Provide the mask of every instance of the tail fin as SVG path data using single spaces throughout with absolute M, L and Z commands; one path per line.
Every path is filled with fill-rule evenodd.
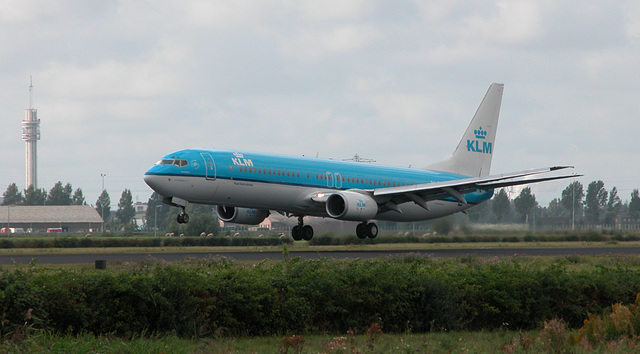
M 429 169 L 446 172 L 450 172 L 472 177 L 480 177 L 489 175 L 496 134 L 499 115 L 504 85 L 500 83 L 493 83 L 490 86 L 468 127 L 458 145 L 451 156 L 445 160 L 426 167 Z

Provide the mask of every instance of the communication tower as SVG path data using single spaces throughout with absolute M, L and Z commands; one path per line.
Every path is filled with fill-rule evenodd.
M 29 108 L 25 110 L 25 118 L 22 122 L 22 138 L 26 143 L 26 188 L 33 185 L 34 189 L 37 188 L 37 141 L 40 140 L 40 119 L 37 118 L 37 109 L 33 109 L 33 87 L 32 80 L 30 77 L 29 96 Z

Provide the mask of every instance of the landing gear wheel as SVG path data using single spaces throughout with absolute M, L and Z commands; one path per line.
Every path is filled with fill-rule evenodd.
M 375 238 L 378 234 L 378 228 L 376 224 L 374 223 L 368 223 L 365 228 L 366 230 L 366 235 L 371 239 Z
M 356 236 L 361 239 L 366 239 L 367 237 L 372 239 L 376 237 L 378 234 L 378 229 L 377 224 L 373 223 L 369 223 L 363 222 L 359 224 L 358 224 L 356 228 Z
M 361 223 L 357 225 L 356 230 L 356 236 L 360 239 L 366 239 L 367 236 L 366 231 L 366 223 Z
M 291 231 L 292 235 L 292 238 L 296 241 L 304 240 L 308 241 L 312 239 L 314 234 L 313 228 L 309 225 L 305 225 L 303 220 L 304 216 L 298 216 L 298 225 L 294 226 Z
M 311 240 L 313 238 L 314 232 L 312 227 L 308 225 L 306 225 L 301 229 L 302 233 L 301 231 L 302 240 L 303 239 L 307 241 Z
M 189 219 L 189 215 L 183 212 L 177 215 L 177 221 L 179 224 L 188 223 Z
M 291 233 L 294 240 L 294 241 L 298 241 L 302 240 L 302 236 L 300 227 L 297 225 L 293 227 Z

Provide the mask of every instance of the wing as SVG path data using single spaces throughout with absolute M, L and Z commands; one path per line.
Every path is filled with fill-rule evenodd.
M 576 174 L 568 175 L 531 178 L 524 178 L 532 176 L 574 167 L 570 166 L 554 166 L 556 167 L 545 168 L 505 174 L 454 180 L 442 182 L 429 183 L 406 186 L 375 189 L 369 191 L 377 202 L 388 209 L 399 211 L 397 205 L 408 202 L 413 202 L 425 209 L 428 210 L 427 202 L 430 201 L 449 197 L 453 197 L 461 203 L 466 204 L 465 194 L 481 190 L 489 190 L 497 188 L 555 180 L 578 177 L 581 176 Z

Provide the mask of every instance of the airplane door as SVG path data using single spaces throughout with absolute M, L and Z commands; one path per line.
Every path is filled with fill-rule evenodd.
M 333 174 L 330 172 L 326 172 L 327 187 L 332 188 L 333 186 Z
M 216 167 L 213 158 L 210 153 L 204 153 L 204 152 L 200 154 L 203 158 L 205 162 L 205 175 L 206 179 L 211 180 L 215 180 L 216 178 Z

